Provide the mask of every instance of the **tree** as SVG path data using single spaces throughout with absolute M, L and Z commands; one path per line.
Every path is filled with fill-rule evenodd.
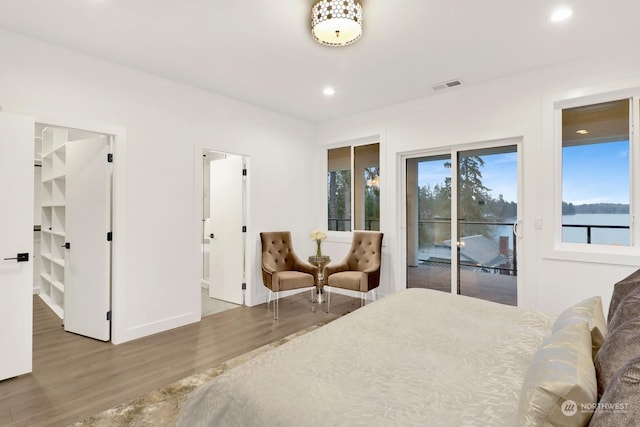
M 490 198 L 490 189 L 484 186 L 482 182 L 482 174 L 481 169 L 484 165 L 484 160 L 478 156 L 463 156 L 459 158 L 458 167 L 458 216 L 461 220 L 472 221 L 480 221 L 485 220 L 484 209 L 485 204 Z M 450 161 L 447 167 L 451 167 Z
M 374 166 L 370 167 L 364 168 L 365 192 L 365 208 L 364 212 L 365 216 L 365 230 L 379 230 L 380 226 L 380 193 L 379 182 L 380 170 L 379 166 Z
M 481 235 L 490 236 L 490 226 L 478 224 L 465 224 L 463 222 L 481 222 L 487 220 L 484 207 L 491 198 L 489 193 L 490 189 L 483 185 L 482 180 L 482 174 L 481 170 L 484 165 L 484 160 L 478 156 L 461 156 L 458 161 L 458 218 L 464 225 L 460 231 L 461 237 L 465 236 L 481 234 Z M 451 162 L 446 162 L 445 167 L 451 167 Z
M 351 205 L 351 175 L 350 170 L 339 170 L 335 171 L 330 171 L 328 175 L 328 216 L 329 220 L 328 227 L 329 230 L 345 231 L 350 231 Z

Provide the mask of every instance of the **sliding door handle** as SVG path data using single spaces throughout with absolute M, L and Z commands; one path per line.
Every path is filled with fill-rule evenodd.
M 6 258 L 4 258 L 5 261 L 10 260 L 15 260 L 18 262 L 25 262 L 29 261 L 29 253 L 18 253 L 16 257 Z
M 523 237 L 521 231 L 521 226 L 522 220 L 516 220 L 516 221 L 513 225 L 513 233 L 516 237 L 520 239 Z

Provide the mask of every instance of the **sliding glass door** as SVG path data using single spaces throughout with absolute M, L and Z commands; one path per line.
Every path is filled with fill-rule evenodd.
M 517 220 L 517 146 L 512 146 L 458 152 L 457 173 L 457 243 L 457 290 L 460 294 L 512 305 L 517 304 L 517 257 L 514 227 Z
M 407 159 L 407 287 L 420 287 L 451 292 L 451 155 Z
M 407 287 L 422 287 L 460 294 L 512 305 L 517 305 L 517 256 L 514 226 L 517 220 L 518 180 L 518 166 L 517 145 L 504 146 L 453 152 L 447 155 L 421 157 L 407 159 Z

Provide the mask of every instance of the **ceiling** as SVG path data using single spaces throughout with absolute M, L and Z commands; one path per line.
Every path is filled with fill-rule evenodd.
M 565 0 L 575 11 L 570 21 L 551 23 L 548 16 L 561 0 L 364 0 L 364 35 L 355 45 L 339 48 L 324 47 L 312 40 L 309 26 L 310 0 L 0 0 L 0 29 L 21 34 L 151 73 L 272 110 L 314 122 L 318 122 L 441 93 L 433 90 L 433 85 L 459 78 L 467 86 L 567 61 L 624 49 L 637 53 L 640 42 L 640 0 Z M 322 91 L 329 84 L 337 91 L 332 97 L 323 96 Z

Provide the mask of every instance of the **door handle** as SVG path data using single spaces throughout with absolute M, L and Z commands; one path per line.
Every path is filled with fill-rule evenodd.
M 29 253 L 18 253 L 16 257 L 8 258 L 4 258 L 5 262 L 7 260 L 15 260 L 18 262 L 25 262 L 29 261 Z
M 522 237 L 520 226 L 522 221 L 520 220 L 516 220 L 516 221 L 513 225 L 513 233 L 516 237 L 521 239 Z

